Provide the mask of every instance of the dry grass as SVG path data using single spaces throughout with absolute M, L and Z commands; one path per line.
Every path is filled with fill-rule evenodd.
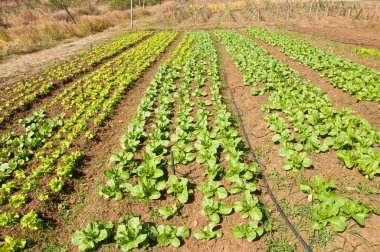
M 171 0 L 146 8 L 135 8 L 135 27 L 142 29 L 165 29 L 169 28 L 180 29 L 236 28 L 257 25 L 267 25 L 292 26 L 292 25 L 326 27 L 334 26 L 339 27 L 371 27 L 375 29 L 380 29 L 380 1 L 322 0 L 238 0 L 234 1 L 216 0 Z M 74 25 L 67 14 L 60 6 L 52 9 L 47 0 L 0 0 L 0 59 L 13 54 L 27 53 L 54 46 L 60 42 L 75 37 L 84 37 L 116 25 L 129 28 L 129 10 L 115 9 L 106 4 L 108 0 L 90 0 L 84 1 L 74 0 L 66 1 L 77 3 L 69 8 L 78 24 Z
M 169 10 L 163 10 L 161 13 L 162 22 L 174 26 L 187 27 L 193 25 L 200 28 L 205 27 L 223 26 L 227 23 L 237 23 L 234 25 L 244 26 L 252 24 L 254 22 L 268 22 L 274 24 L 282 25 L 301 24 L 323 26 L 335 25 L 339 27 L 354 26 L 375 26 L 379 24 L 380 18 L 380 2 L 375 0 L 369 1 L 345 0 L 250 0 L 239 0 L 235 1 L 215 0 L 197 0 L 187 1 L 181 0 L 173 2 L 173 7 Z
M 62 41 L 76 37 L 84 37 L 104 30 L 110 27 L 125 23 L 129 18 L 129 11 L 125 10 L 115 10 L 108 5 L 94 0 L 86 1 L 80 1 L 80 5 L 70 7 L 69 9 L 74 17 L 76 24 L 71 21 L 66 11 L 59 7 L 53 8 L 46 0 L 32 1 L 18 1 L 2 0 L 0 3 L 0 59 L 5 58 L 10 55 L 28 53 L 46 48 L 52 47 Z M 137 8 L 135 13 L 136 17 L 148 16 L 152 14 L 146 9 Z

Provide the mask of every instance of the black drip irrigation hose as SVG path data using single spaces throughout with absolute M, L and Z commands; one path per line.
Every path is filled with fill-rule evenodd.
M 249 87 L 250 86 L 243 85 L 241 86 L 237 86 L 233 88 L 232 89 L 234 93 L 236 89 Z
M 177 173 L 189 179 L 195 179 L 199 177 L 200 176 L 189 176 L 186 174 L 180 172 L 176 170 L 174 162 L 174 155 L 172 150 L 171 153 L 171 165 L 173 174 L 176 175 L 176 173 Z
M 263 172 L 261 174 L 261 178 L 266 189 L 269 195 L 277 210 L 280 214 L 289 228 L 298 239 L 306 250 L 309 252 L 313 252 L 311 248 L 305 241 L 299 233 L 291 223 L 286 215 L 283 211 L 281 207 L 278 203 L 269 185 Z M 251 150 L 254 161 L 258 163 L 261 169 L 262 164 L 258 161 L 256 156 L 254 152 L 243 124 L 243 120 L 242 119 L 231 89 L 227 81 L 227 86 L 234 106 L 239 118 L 242 131 L 243 134 L 248 146 Z

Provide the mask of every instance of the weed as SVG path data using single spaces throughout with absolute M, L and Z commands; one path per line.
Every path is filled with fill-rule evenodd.
M 64 220 L 66 224 L 66 225 L 70 225 L 71 224 L 70 217 L 70 210 L 66 202 L 63 202 L 58 204 L 58 212 L 59 216 L 61 216 Z
M 7 42 L 10 41 L 10 38 L 6 31 L 2 29 L 0 29 L 0 40 Z
M 70 243 L 68 242 L 64 242 L 62 243 L 52 244 L 44 243 L 42 246 L 42 251 L 45 252 L 64 252 L 68 251 Z

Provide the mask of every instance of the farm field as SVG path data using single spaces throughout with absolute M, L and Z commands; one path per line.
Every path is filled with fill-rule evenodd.
M 232 29 L 132 31 L 36 73 L 0 87 L 0 251 L 232 251 L 237 248 L 243 251 L 380 251 L 380 183 L 380 73 L 377 69 L 318 47 L 307 41 L 270 28 L 247 27 L 242 29 Z

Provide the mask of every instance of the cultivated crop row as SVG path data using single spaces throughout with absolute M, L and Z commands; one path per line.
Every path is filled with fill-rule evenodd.
M 239 223 L 229 231 L 237 238 L 244 238 L 251 241 L 264 234 L 264 219 L 263 206 L 256 196 L 258 168 L 257 164 L 246 160 L 246 149 L 232 118 L 223 101 L 220 91 L 222 84 L 219 77 L 217 52 L 209 34 L 204 32 L 193 32 L 187 34 L 168 62 L 160 68 L 141 101 L 136 117 L 128 126 L 128 135 L 121 137 L 122 149 L 110 157 L 115 166 L 105 172 L 108 181 L 100 189 L 100 194 L 107 198 L 121 199 L 126 196 L 160 201 L 167 197 L 173 204 L 160 207 L 156 210 L 164 221 L 180 214 L 182 208 L 189 204 L 189 199 L 195 195 L 195 189 L 203 193 L 200 214 L 208 217 L 209 221 L 201 230 L 192 230 L 187 226 L 155 225 L 130 212 L 115 225 L 109 225 L 108 235 L 101 238 L 90 236 L 102 226 L 101 222 L 93 222 L 84 229 L 76 231 L 71 241 L 82 250 L 99 246 L 112 236 L 120 248 L 125 252 L 135 248 L 145 248 L 158 243 L 161 246 L 180 246 L 182 241 L 192 234 L 197 239 L 222 239 L 223 233 L 215 227 L 223 224 L 222 215 L 227 216 L 234 211 L 239 212 L 246 221 Z M 204 174 L 195 180 L 182 174 L 193 174 L 195 164 Z M 227 204 L 228 198 L 234 195 L 240 197 L 233 203 Z
M 75 176 L 78 165 L 83 156 L 80 152 L 71 150 L 72 145 L 76 139 L 94 139 L 94 133 L 88 129 L 93 128 L 97 125 L 102 124 L 119 102 L 125 89 L 133 83 L 156 59 L 177 36 L 177 32 L 160 32 L 129 51 L 122 54 L 88 75 L 73 83 L 72 87 L 76 87 L 80 84 L 86 88 L 82 89 L 70 88 L 69 92 L 59 96 L 46 109 L 55 111 L 59 108 L 67 113 L 51 119 L 47 118 L 42 110 L 37 111 L 19 122 L 25 127 L 25 133 L 20 135 L 13 133 L 8 133 L 1 135 L 0 144 L 2 148 L 1 159 L 2 176 L 0 194 L 2 209 L 6 216 L 12 216 L 17 215 L 21 217 L 30 214 L 34 216 L 34 226 L 26 227 L 20 222 L 22 229 L 37 230 L 47 227 L 48 223 L 42 221 L 44 216 L 37 216 L 34 208 L 41 210 L 45 206 L 55 207 L 54 199 L 59 198 L 59 193 L 63 191 L 70 178 Z M 5 225 L 15 229 L 14 221 L 7 221 Z M 62 107 L 63 103 L 68 102 L 67 96 L 71 102 L 66 106 Z
M 317 88 L 310 83 L 303 81 L 300 74 L 272 56 L 265 50 L 246 37 L 234 31 L 217 31 L 216 34 L 229 53 L 233 56 L 233 60 L 238 68 L 243 73 L 245 83 L 253 86 L 260 85 L 264 86 L 252 89 L 251 94 L 260 96 L 266 92 L 270 93 L 269 102 L 262 107 L 267 113 L 266 119 L 269 129 L 277 133 L 272 137 L 272 141 L 280 145 L 279 155 L 287 159 L 283 165 L 283 169 L 297 171 L 303 167 L 307 168 L 312 166 L 312 160 L 307 157 L 307 152 L 325 152 L 333 149 L 348 168 L 358 167 L 361 172 L 369 178 L 374 178 L 375 175 L 380 173 L 379 163 L 380 159 L 380 154 L 374 149 L 374 145 L 379 143 L 379 132 L 375 132 L 365 120 L 353 115 L 348 111 L 342 109 L 338 110 L 332 108 L 331 101 Z M 344 231 L 347 226 L 346 220 L 353 218 L 359 225 L 364 225 L 364 220 L 371 215 L 374 209 L 366 205 L 338 195 L 334 192 L 335 188 L 331 180 L 325 183 L 319 176 L 312 181 L 301 186 L 302 190 L 310 194 L 316 201 L 312 208 L 313 220 L 313 228 L 320 229 L 329 224 L 337 231 Z
M 52 90 L 54 88 L 69 82 L 78 75 L 88 72 L 101 62 L 109 58 L 114 56 L 128 47 L 136 43 L 151 34 L 153 32 L 139 32 L 125 35 L 112 42 L 101 45 L 87 52 L 78 55 L 59 65 L 46 68 L 43 72 L 33 76 L 27 77 L 17 82 L 13 85 L 5 87 L 0 93 L 0 99 L 1 103 L 0 108 L 0 123 L 9 117 L 14 112 L 32 103 L 38 98 L 48 95 Z
M 320 71 L 322 76 L 329 77 L 333 85 L 347 92 L 356 96 L 358 100 L 368 100 L 380 102 L 380 73 L 374 70 L 348 60 L 331 53 L 318 48 L 304 41 L 296 39 L 264 29 L 246 29 L 247 33 L 272 45 L 281 47 L 280 51 L 289 56 L 294 60 L 299 62 L 304 65 L 310 67 L 315 70 Z
M 262 108 L 269 114 L 266 118 L 269 128 L 277 133 L 272 140 L 281 145 L 280 155 L 287 158 L 283 168 L 297 170 L 302 167 L 311 167 L 311 160 L 305 157 L 307 151 L 325 152 L 331 149 L 335 149 L 339 158 L 343 160 L 347 168 L 358 167 L 363 174 L 371 178 L 380 172 L 378 163 L 380 157 L 378 152 L 374 149 L 374 145 L 380 143 L 380 133 L 375 131 L 368 122 L 345 109 L 334 109 L 330 100 L 317 88 L 310 83 L 303 81 L 300 74 L 272 56 L 265 50 L 250 40 L 235 32 L 217 32 L 218 37 L 232 55 L 237 66 L 243 73 L 245 82 L 250 85 L 264 84 L 263 88 L 255 88 L 250 92 L 254 95 L 261 95 L 267 92 L 272 92 L 269 98 L 271 102 Z M 297 132 L 297 136 L 291 132 L 290 128 Z M 284 112 L 286 119 L 282 115 L 276 111 Z M 291 127 L 287 122 L 292 123 Z

